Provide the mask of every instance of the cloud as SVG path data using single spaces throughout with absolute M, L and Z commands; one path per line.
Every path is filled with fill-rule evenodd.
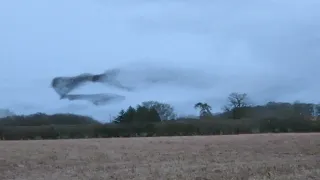
M 130 105 L 134 105 L 145 100 L 163 100 L 174 104 L 180 115 L 196 113 L 192 106 L 198 101 L 206 101 L 213 106 L 215 110 L 219 110 L 230 92 L 247 92 L 257 104 L 273 100 L 293 101 L 297 100 L 318 102 L 317 95 L 320 90 L 320 86 L 316 83 L 316 77 L 320 63 L 320 24 L 318 20 L 320 16 L 318 9 L 320 2 L 316 0 L 294 1 L 290 0 L 276 1 L 233 0 L 227 1 L 218 0 L 214 1 L 207 0 L 189 1 L 174 0 L 148 1 L 143 0 L 101 1 L 72 0 L 68 1 L 46 1 L 35 0 L 29 1 L 0 1 L 0 20 L 2 24 L 0 31 L 0 80 L 5 83 L 1 84 L 0 107 L 9 108 L 16 113 L 29 113 L 41 111 L 51 113 L 62 111 L 83 113 L 104 119 Z M 58 76 L 72 76 L 84 73 L 96 74 L 118 67 L 121 71 L 119 77 L 124 84 L 137 86 L 136 92 L 124 92 L 112 87 L 100 84 L 86 85 L 77 89 L 74 93 L 110 93 L 121 94 L 127 98 L 122 102 L 98 108 L 85 102 L 72 102 L 61 100 L 50 87 L 51 80 Z M 81 105 L 81 112 L 70 107 Z M 152 83 L 154 79 L 163 80 Z M 175 80 L 169 79 L 175 76 Z

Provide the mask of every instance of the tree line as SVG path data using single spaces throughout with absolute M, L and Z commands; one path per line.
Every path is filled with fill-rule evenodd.
M 163 136 L 186 135 L 238 134 L 245 133 L 284 132 L 320 132 L 320 106 L 317 104 L 297 102 L 290 103 L 284 102 L 269 102 L 263 105 L 253 105 L 250 101 L 248 95 L 244 93 L 232 93 L 228 96 L 226 105 L 222 107 L 222 113 L 212 113 L 212 108 L 207 102 L 199 102 L 194 105 L 194 108 L 199 110 L 199 118 L 193 118 L 179 117 L 175 114 L 174 107 L 169 104 L 155 101 L 150 101 L 144 102 L 136 106 L 132 106 L 122 110 L 114 117 L 112 122 L 108 123 L 102 123 L 90 117 L 71 114 L 58 114 L 50 115 L 39 113 L 26 116 L 9 116 L 4 118 L 0 118 L 0 138 L 5 140 L 22 139 L 50 139 L 73 138 L 123 137 L 142 136 Z

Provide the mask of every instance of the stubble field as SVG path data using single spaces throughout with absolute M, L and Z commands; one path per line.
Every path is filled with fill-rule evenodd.
M 308 134 L 271 134 L 249 135 L 211 136 L 173 137 L 129 138 L 66 140 L 9 141 L 0 141 L 0 180 L 73 180 L 79 179 L 88 180 L 108 180 L 112 179 L 125 180 L 133 179 L 138 180 L 163 180 L 167 179 L 188 180 L 211 180 L 232 179 L 257 180 L 270 179 L 287 180 L 320 179 L 320 134 L 312 133 Z

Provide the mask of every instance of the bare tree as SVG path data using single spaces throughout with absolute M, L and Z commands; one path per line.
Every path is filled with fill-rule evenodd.
M 237 119 L 242 118 L 245 114 L 245 110 L 250 106 L 249 103 L 248 95 L 245 93 L 238 93 L 232 92 L 228 97 L 228 104 L 223 108 L 225 112 L 230 112 L 232 113 L 232 117 L 233 119 Z
M 149 109 L 155 109 L 158 113 L 162 121 L 163 120 L 171 120 L 176 119 L 176 114 L 175 114 L 173 106 L 172 106 L 169 104 L 159 102 L 155 101 L 145 101 L 147 102 L 143 102 L 142 105 L 143 106 Z
M 209 116 L 211 116 L 212 115 L 211 110 L 212 110 L 211 106 L 206 103 L 199 102 L 195 104 L 194 107 L 196 109 L 200 109 L 200 117 Z

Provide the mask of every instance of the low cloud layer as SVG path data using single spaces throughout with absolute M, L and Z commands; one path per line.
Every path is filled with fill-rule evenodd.
M 199 101 L 206 101 L 213 106 L 215 111 L 219 111 L 230 92 L 247 92 L 255 103 L 263 103 L 267 101 L 290 101 L 299 100 L 319 103 L 317 96 L 320 89 L 316 77 L 320 63 L 320 16 L 318 0 L 293 1 L 288 0 L 278 1 L 256 1 L 252 0 L 236 1 L 209 0 L 191 1 L 170 0 L 152 1 L 141 0 L 135 1 L 124 0 L 116 1 L 88 0 L 20 1 L 0 1 L 0 20 L 2 24 L 0 31 L 0 80 L 5 83 L 1 83 L 0 108 L 8 108 L 17 114 L 24 113 L 45 112 L 49 113 L 66 112 L 86 114 L 106 121 L 121 109 L 148 100 L 156 100 L 172 103 L 180 115 L 197 113 L 193 108 L 193 104 Z M 120 82 L 137 88 L 133 93 L 102 84 L 92 84 L 81 87 L 73 93 L 79 94 L 88 93 L 114 93 L 126 97 L 123 102 L 98 107 L 86 102 L 60 100 L 58 95 L 50 87 L 51 80 L 58 76 L 72 76 L 84 73 L 97 74 L 113 68 L 121 69 Z

